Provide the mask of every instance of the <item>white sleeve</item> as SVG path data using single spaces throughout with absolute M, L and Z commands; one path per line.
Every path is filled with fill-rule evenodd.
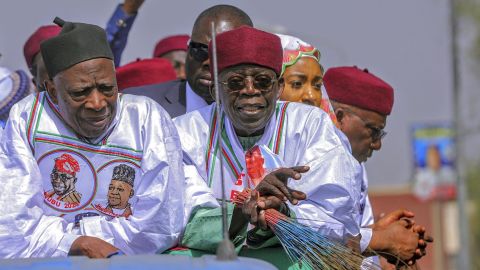
M 186 189 L 185 194 L 186 198 L 185 207 L 185 218 L 184 222 L 185 226 L 189 221 L 190 215 L 194 210 L 201 207 L 210 208 L 215 208 L 220 207 L 219 203 L 213 195 L 212 191 L 207 185 L 204 179 L 200 177 L 200 176 L 196 167 L 192 165 L 188 165 L 184 164 L 184 168 L 186 181 Z
M 176 245 L 184 228 L 185 210 L 185 190 L 186 186 L 180 141 L 176 128 L 167 113 L 159 106 L 148 104 L 152 107 L 141 132 L 138 136 L 144 136 L 144 153 L 141 164 L 142 176 L 140 183 L 136 190 L 137 201 L 134 213 L 126 219 L 122 217 L 109 220 L 104 216 L 85 217 L 80 221 L 80 230 L 83 235 L 96 236 L 109 242 L 127 254 L 135 254 L 161 252 Z
M 321 223 L 323 227 L 343 224 L 344 228 L 343 238 L 360 235 L 359 216 L 359 207 L 361 175 L 361 166 L 341 143 L 333 125 L 326 114 L 314 114 L 308 116 L 308 123 L 314 123 L 307 125 L 298 145 L 298 154 L 300 158 L 295 164 L 310 166 L 310 170 L 302 176 L 300 181 L 290 180 L 292 188 L 305 192 L 308 199 L 300 202 L 298 206 L 293 208 L 298 218 L 310 226 L 314 227 Z
M 68 234 L 67 224 L 62 218 L 53 216 L 45 216 L 42 208 L 43 202 L 42 180 L 38 166 L 33 156 L 26 138 L 26 125 L 29 110 L 25 100 L 13 106 L 0 145 L 0 176 L 3 185 L 0 191 L 0 247 L 0 258 L 7 258 L 45 257 L 66 256 L 72 243 L 78 236 Z

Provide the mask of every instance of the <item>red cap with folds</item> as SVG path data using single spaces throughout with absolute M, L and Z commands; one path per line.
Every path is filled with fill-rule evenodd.
M 131 87 L 147 85 L 159 83 L 176 79 L 176 73 L 172 65 L 168 60 L 160 58 L 148 59 L 138 60 L 127 64 L 116 69 L 117 82 L 119 91 Z
M 46 40 L 56 36 L 59 34 L 62 28 L 56 25 L 45 25 L 47 26 L 42 26 L 35 31 L 28 39 L 24 45 L 24 56 L 28 67 L 31 68 L 33 60 L 36 54 L 40 52 L 40 43 Z
M 189 35 L 175 35 L 173 36 L 169 36 L 160 40 L 156 45 L 154 50 L 153 57 L 160 57 L 165 54 L 172 51 L 178 50 L 187 51 L 188 46 L 187 43 L 189 39 Z
M 330 99 L 341 103 L 350 105 L 379 113 L 383 115 L 390 115 L 394 101 L 394 90 L 389 84 L 372 74 L 366 69 L 361 70 L 355 66 L 353 67 L 340 67 L 330 68 L 325 74 L 323 79 L 326 90 Z
M 282 65 L 283 51 L 280 38 L 276 35 L 247 26 L 242 26 L 233 30 L 221 33 L 216 37 L 218 72 L 220 73 L 226 68 L 242 64 L 251 64 L 269 68 L 275 71 L 278 76 L 280 74 Z M 210 60 L 212 58 L 212 43 L 210 40 L 209 49 Z M 213 74 L 213 65 L 210 65 L 210 69 Z
M 80 167 L 78 162 L 71 155 L 67 154 L 62 154 L 61 156 L 55 159 L 55 168 L 58 172 L 63 173 L 69 174 L 75 176 L 76 173 L 80 171 Z

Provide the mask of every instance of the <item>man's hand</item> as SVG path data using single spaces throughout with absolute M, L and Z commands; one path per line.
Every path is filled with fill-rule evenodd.
M 128 15 L 132 15 L 137 13 L 139 9 L 142 5 L 144 1 L 145 0 L 125 0 L 123 5 L 123 9 Z
M 419 225 L 415 225 L 412 230 L 417 233 L 418 233 L 419 237 L 418 245 L 416 250 L 415 252 L 415 256 L 412 261 L 413 262 L 414 262 L 422 257 L 426 255 L 426 250 L 428 243 L 432 243 L 433 241 L 433 237 L 429 236 L 431 235 L 426 234 L 426 230 L 424 226 Z
M 105 258 L 109 255 L 119 250 L 118 249 L 105 241 L 95 237 L 85 236 L 80 236 L 73 242 L 68 255 L 71 256 L 86 256 L 90 258 Z
M 285 201 L 289 200 L 292 204 L 296 205 L 299 200 L 306 200 L 306 194 L 300 191 L 290 189 L 287 185 L 289 177 L 295 180 L 301 180 L 301 173 L 305 173 L 309 170 L 309 166 L 295 166 L 297 167 L 285 168 L 281 168 L 274 171 L 265 176 L 263 180 L 258 184 L 255 190 L 259 192 L 261 196 L 274 196 L 281 200 Z
M 418 234 L 418 240 L 416 249 L 413 257 L 409 259 L 402 259 L 409 265 L 414 265 L 415 261 L 426 255 L 426 249 L 428 243 L 433 242 L 433 238 L 426 234 L 426 230 L 424 226 L 416 225 L 412 223 L 412 231 Z M 394 223 L 399 220 L 403 219 L 412 218 L 414 217 L 414 213 L 410 211 L 404 209 L 400 209 L 390 213 L 383 217 L 375 223 L 372 226 L 373 231 L 385 230 Z
M 405 219 L 398 220 L 381 229 L 374 229 L 370 243 L 369 248 L 374 250 L 384 257 L 391 263 L 400 260 L 406 262 L 410 261 L 415 255 L 419 240 L 419 234 L 413 231 L 414 224 L 411 220 L 404 218 Z
M 257 191 L 253 190 L 251 193 L 251 197 L 246 201 L 242 208 L 242 211 L 245 217 L 252 225 L 259 226 L 262 230 L 267 230 L 268 228 L 265 217 L 265 210 L 270 209 L 275 209 L 281 212 L 286 206 L 283 201 L 275 196 L 271 196 L 261 197 Z
M 379 220 L 376 222 L 371 226 L 373 230 L 379 230 L 384 229 L 395 222 L 403 218 L 412 218 L 414 217 L 414 213 L 408 210 L 402 209 L 398 209 L 384 216 Z

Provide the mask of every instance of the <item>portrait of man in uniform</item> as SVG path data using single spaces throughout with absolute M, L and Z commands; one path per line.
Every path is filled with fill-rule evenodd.
M 135 176 L 135 171 L 132 167 L 122 164 L 114 167 L 112 176 L 111 181 L 109 185 L 107 197 L 108 199 L 108 205 L 104 208 L 105 212 L 118 216 L 129 217 L 132 213 L 131 206 L 129 200 L 134 194 L 134 190 L 133 188 Z
M 69 154 L 65 153 L 59 157 L 54 159 L 54 167 L 50 176 L 51 183 L 53 189 L 46 192 L 46 197 L 51 198 L 67 203 L 80 203 L 82 196 L 83 195 L 76 190 L 75 184 L 77 180 L 76 173 L 80 171 L 79 163 Z

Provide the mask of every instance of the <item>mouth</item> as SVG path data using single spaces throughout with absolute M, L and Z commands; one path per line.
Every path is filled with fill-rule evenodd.
M 210 87 L 212 84 L 212 82 L 210 78 L 199 78 L 198 81 L 201 85 L 203 85 L 207 87 Z
M 120 199 L 120 197 L 113 196 L 109 196 L 108 199 L 112 201 L 119 201 Z
M 237 111 L 248 116 L 251 116 L 264 112 L 266 107 L 265 105 L 259 103 L 256 103 L 252 104 L 243 104 L 236 107 Z
M 108 123 L 110 118 L 108 113 L 105 115 L 97 117 L 87 118 L 85 119 L 87 124 L 98 128 L 105 127 Z

